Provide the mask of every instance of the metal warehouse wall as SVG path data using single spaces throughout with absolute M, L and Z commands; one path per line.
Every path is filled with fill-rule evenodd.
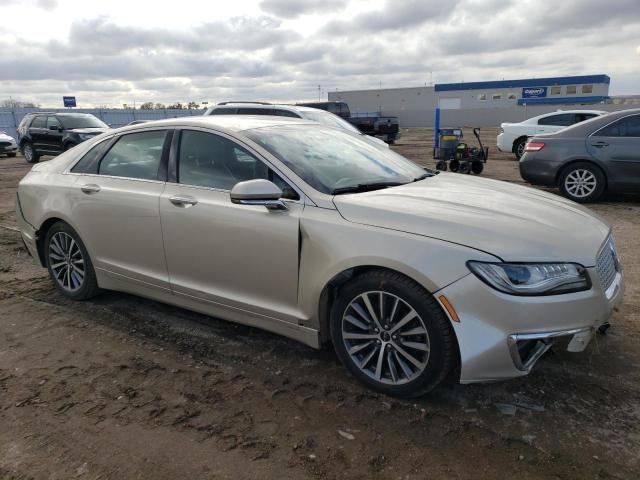
M 41 109 L 34 108 L 12 109 L 0 108 L 0 130 L 4 130 L 12 137 L 17 138 L 17 134 L 16 129 L 25 114 L 40 111 L 46 112 L 79 113 L 89 113 L 94 115 L 114 128 L 121 127 L 135 120 L 157 120 L 169 118 L 176 118 L 186 116 L 198 116 L 203 115 L 205 110 L 178 110 L 168 109 L 156 110 L 122 109 Z
M 374 112 L 379 111 L 385 114 L 397 116 L 401 127 L 434 127 L 434 110 L 438 97 L 432 87 L 340 92 L 329 92 L 329 101 L 343 101 L 349 104 L 352 113 Z M 503 106 L 475 108 L 441 109 L 441 123 L 442 127 L 463 126 L 496 127 L 505 122 L 519 122 L 537 115 L 562 110 L 578 109 L 614 111 L 633 108 L 631 105 L 618 105 L 607 103 L 600 103 L 579 105 L 534 105 L 525 106 L 517 105 L 514 100 L 509 106 Z M 441 98 L 448 97 L 441 94 Z

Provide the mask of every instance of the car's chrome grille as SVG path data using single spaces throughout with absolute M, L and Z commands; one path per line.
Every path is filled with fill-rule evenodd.
M 619 266 L 615 244 L 612 237 L 609 237 L 598 254 L 596 266 L 598 276 L 603 289 L 606 290 L 610 287 L 614 280 L 619 269 Z

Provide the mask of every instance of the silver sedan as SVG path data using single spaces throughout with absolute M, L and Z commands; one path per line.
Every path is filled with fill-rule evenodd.
M 35 165 L 18 186 L 17 215 L 22 236 L 30 253 L 48 271 L 57 289 L 70 299 L 87 300 L 103 289 L 125 291 L 225 319 L 273 331 L 318 348 L 329 341 L 350 373 L 374 390 L 401 397 L 417 396 L 434 388 L 453 371 L 463 383 L 525 376 L 555 339 L 566 339 L 570 351 L 584 351 L 594 330 L 606 323 L 623 293 L 623 276 L 610 227 L 583 207 L 554 195 L 511 184 L 454 174 L 429 172 L 388 149 L 378 148 L 350 134 L 303 120 L 271 117 L 217 116 L 159 121 L 114 130 L 82 144 L 51 161 Z

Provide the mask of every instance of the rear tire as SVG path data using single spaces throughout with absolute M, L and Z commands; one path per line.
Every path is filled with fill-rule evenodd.
M 469 174 L 471 171 L 471 162 L 466 161 L 462 161 L 459 166 L 458 173 L 463 174 Z
M 57 222 L 49 228 L 46 235 L 43 250 L 47 268 L 50 276 L 57 289 L 65 296 L 74 300 L 86 300 L 92 298 L 100 292 L 92 263 L 86 248 L 75 230 L 63 222 Z
M 576 202 L 583 203 L 596 201 L 600 198 L 606 189 L 606 177 L 602 170 L 597 166 L 588 162 L 577 162 L 569 165 L 563 169 L 558 179 L 558 187 L 564 196 Z
M 331 336 L 336 353 L 343 364 L 357 379 L 372 389 L 388 395 L 403 398 L 417 397 L 426 393 L 438 386 L 449 373 L 455 364 L 457 350 L 454 334 L 449 321 L 434 298 L 418 284 L 399 273 L 381 270 L 374 270 L 359 275 L 342 287 L 331 309 L 330 324 Z
M 40 156 L 33 147 L 31 143 L 25 143 L 22 148 L 22 152 L 26 162 L 32 164 L 38 163 Z
M 471 169 L 473 173 L 477 175 L 481 174 L 484 168 L 484 163 L 480 161 L 474 161 L 473 163 L 472 161 Z
M 515 142 L 513 147 L 513 151 L 518 161 L 523 156 L 526 143 L 527 143 L 527 139 L 525 138 L 520 138 Z

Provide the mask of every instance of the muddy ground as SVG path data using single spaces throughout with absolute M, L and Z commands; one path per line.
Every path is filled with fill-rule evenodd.
M 640 197 L 611 197 L 590 207 L 612 223 L 628 281 L 624 304 L 612 319 L 613 327 L 580 355 L 553 349 L 527 378 L 487 385 L 446 385 L 428 397 L 413 401 L 400 401 L 366 391 L 341 368 L 332 350 L 317 351 L 271 334 L 123 294 L 109 292 L 89 302 L 71 303 L 56 292 L 43 269 L 34 266 L 21 244 L 13 213 L 16 184 L 29 168 L 22 158 L 0 158 L 0 445 L 0 479 L 266 479 L 358 479 L 362 478 L 417 479 L 640 479 L 640 234 Z M 408 129 L 394 149 L 426 165 L 431 165 L 431 131 L 426 129 Z M 493 154 L 483 176 L 521 183 L 515 161 L 507 154 L 495 155 L 495 129 L 484 132 Z

